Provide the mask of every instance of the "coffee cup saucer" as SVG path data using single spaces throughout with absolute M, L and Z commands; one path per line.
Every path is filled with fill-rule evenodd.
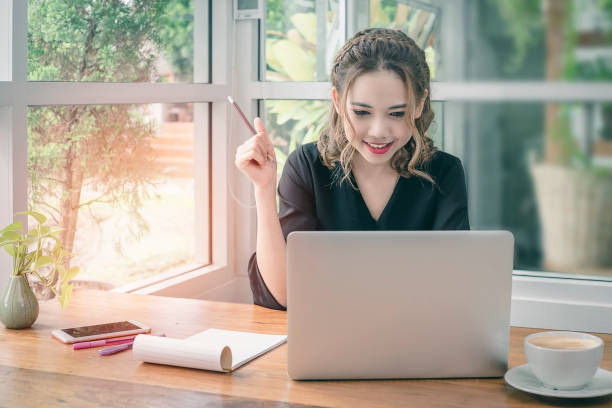
M 544 396 L 566 398 L 585 398 L 605 396 L 612 393 L 612 372 L 599 368 L 591 381 L 583 388 L 579 390 L 561 390 L 551 389 L 544 386 L 541 381 L 536 378 L 527 363 L 513 368 L 507 371 L 504 377 L 505 381 L 513 387 L 526 392 Z

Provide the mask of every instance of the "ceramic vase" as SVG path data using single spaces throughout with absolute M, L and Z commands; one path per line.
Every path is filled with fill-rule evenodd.
M 0 295 L 0 320 L 8 329 L 21 329 L 30 327 L 38 317 L 39 311 L 38 301 L 30 287 L 26 277 L 22 275 L 17 276 L 11 275 L 4 289 Z

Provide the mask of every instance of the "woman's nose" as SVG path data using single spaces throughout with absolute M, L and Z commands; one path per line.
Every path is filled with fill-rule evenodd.
M 382 138 L 386 138 L 389 133 L 389 127 L 384 118 L 374 118 L 371 122 L 369 133 L 369 137 Z

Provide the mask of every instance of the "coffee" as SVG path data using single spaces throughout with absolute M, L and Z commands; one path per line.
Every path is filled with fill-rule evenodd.
M 563 336 L 544 336 L 532 338 L 527 341 L 536 346 L 554 349 L 567 350 L 580 350 L 594 348 L 599 344 L 595 340 L 587 338 L 583 338 L 567 336 Z

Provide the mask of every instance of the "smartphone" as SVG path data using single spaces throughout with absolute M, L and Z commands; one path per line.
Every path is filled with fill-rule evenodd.
M 72 344 L 70 343 L 98 340 L 116 337 L 120 337 L 150 332 L 151 328 L 139 322 L 131 320 L 87 326 L 52 330 L 52 336 L 64 343 Z

